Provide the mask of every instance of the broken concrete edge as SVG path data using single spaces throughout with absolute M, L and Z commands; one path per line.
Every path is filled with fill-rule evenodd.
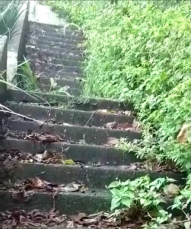
M 5 149 L 10 150 L 15 149 L 22 152 L 24 154 L 29 153 L 33 155 L 43 153 L 46 149 L 50 152 L 55 152 L 75 161 L 82 162 L 86 164 L 96 164 L 100 163 L 102 165 L 128 165 L 137 162 L 141 162 L 141 159 L 137 159 L 135 153 L 131 152 L 124 152 L 115 148 L 108 147 L 108 148 L 100 146 L 93 146 L 76 144 L 62 143 L 53 143 L 43 144 L 40 142 L 36 142 L 25 140 L 8 138 L 5 140 L 3 140 L 2 145 Z
M 18 19 L 15 26 L 16 34 L 14 34 L 13 38 L 12 36 L 8 43 L 7 65 L 7 80 L 10 84 L 13 80 L 13 79 L 17 72 L 18 68 L 18 63 L 23 61 L 23 55 L 25 47 L 25 41 L 27 33 L 28 21 L 28 12 L 29 0 L 25 0 L 21 8 L 20 15 L 18 18 Z M 8 89 L 12 88 L 9 84 Z
M 73 182 L 71 181 L 76 181 L 81 182 L 91 189 L 101 189 L 105 190 L 106 186 L 116 180 L 124 181 L 129 180 L 134 180 L 140 177 L 144 176 L 149 175 L 152 181 L 158 178 L 163 178 L 167 177 L 175 179 L 179 185 L 185 185 L 185 175 L 178 173 L 163 171 L 160 172 L 156 171 L 152 171 L 144 169 L 139 169 L 137 170 L 128 168 L 124 168 L 124 166 L 99 166 L 101 167 L 90 166 L 68 165 L 63 165 L 59 164 L 55 165 L 54 164 L 32 163 L 18 163 L 14 168 L 12 176 L 11 175 L 12 182 L 16 182 L 18 180 L 23 180 L 23 179 L 39 177 L 41 179 L 48 181 L 52 183 L 63 184 L 67 184 Z
M 28 94 L 24 92 L 17 90 L 9 90 L 8 93 L 7 101 L 22 102 L 31 103 L 35 103 L 47 105 L 54 105 L 55 103 L 55 106 L 62 105 L 68 106 L 72 108 L 79 109 L 87 110 L 106 109 L 132 110 L 134 110 L 134 107 L 132 103 L 127 101 L 122 102 L 115 100 L 99 98 L 88 98 L 69 96 L 60 95 L 56 95 L 48 93 L 31 92 L 27 92 Z

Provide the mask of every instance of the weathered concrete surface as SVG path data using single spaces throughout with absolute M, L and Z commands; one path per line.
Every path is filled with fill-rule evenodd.
M 69 24 L 65 21 L 67 20 L 61 19 L 59 18 L 56 13 L 53 12 L 49 6 L 42 5 L 37 1 L 32 1 L 32 0 L 30 1 L 29 14 L 29 21 L 36 22 L 53 25 L 63 25 L 67 26 Z
M 9 121 L 7 122 L 8 126 L 9 129 L 18 134 L 21 132 L 23 132 L 27 133 L 28 131 L 29 130 L 36 133 L 47 133 L 55 135 L 56 134 L 60 135 L 64 140 L 63 141 L 65 142 L 78 143 L 82 142 L 83 144 L 96 145 L 106 145 L 110 137 L 119 139 L 122 138 L 127 138 L 130 142 L 136 139 L 141 139 L 141 133 L 134 131 L 114 130 L 98 128 L 93 127 L 71 126 L 64 125 L 48 124 L 43 124 L 42 126 L 37 123 L 28 121 L 30 122 L 20 121 L 21 120 L 17 121 Z
M 125 103 L 117 101 L 117 100 L 102 99 L 88 98 L 84 99 L 79 97 L 80 98 L 74 98 L 73 96 L 53 95 L 55 94 L 45 93 L 31 93 L 32 96 L 28 95 L 25 93 L 21 91 L 15 90 L 9 90 L 9 94 L 7 100 L 8 101 L 20 102 L 35 103 L 58 106 L 59 105 L 66 105 L 70 108 L 86 110 L 93 111 L 99 109 L 110 109 L 129 110 L 133 110 L 133 104 L 129 102 L 125 102 Z
M 101 192 L 97 191 L 96 193 L 89 191 L 87 193 L 73 192 L 75 193 L 70 192 L 66 192 L 58 195 L 54 198 L 52 193 L 35 193 L 30 200 L 26 203 L 12 198 L 10 192 L 4 192 L 0 191 L 0 198 L 1 200 L 0 211 L 11 210 L 16 207 L 22 209 L 33 210 L 34 208 L 39 209 L 43 211 L 51 211 L 55 204 L 56 211 L 58 209 L 60 213 L 71 214 L 75 214 L 78 212 L 85 212 L 89 214 L 102 211 L 107 211 L 110 206 L 110 197 L 107 192 L 102 190 Z
M 65 165 L 59 164 L 55 165 L 51 164 L 33 163 L 27 163 L 25 164 L 21 163 L 14 169 L 14 173 L 12 177 L 13 181 L 21 180 L 29 178 L 33 178 L 38 177 L 41 179 L 46 180 L 52 183 L 62 184 L 62 183 L 66 184 L 70 183 L 74 181 L 81 182 L 89 188 L 94 189 L 105 189 L 106 185 L 108 185 L 112 182 L 116 180 L 126 181 L 127 179 L 133 180 L 139 177 L 149 175 L 152 180 L 163 177 L 167 177 L 175 179 L 180 184 L 185 184 L 185 174 L 169 172 L 165 171 L 157 172 L 159 171 L 151 171 L 144 169 L 140 169 L 136 170 L 127 166 L 102 166 L 98 167 L 92 166 L 86 166 L 82 167 L 78 165 Z
M 22 104 L 11 104 L 10 103 L 9 108 L 16 112 L 24 115 L 29 117 L 31 116 L 36 119 L 38 120 L 42 120 L 47 122 L 50 121 L 53 123 L 61 124 L 66 123 L 74 125 L 87 126 L 102 127 L 106 124 L 110 122 L 125 123 L 132 124 L 135 118 L 133 115 L 121 115 L 118 113 L 102 113 L 98 111 L 96 112 L 79 110 L 69 109 L 64 109 L 52 108 L 34 105 Z
M 43 153 L 46 149 L 50 152 L 55 152 L 75 161 L 83 163 L 87 165 L 93 165 L 91 164 L 99 165 L 97 164 L 111 166 L 125 165 L 129 165 L 133 163 L 141 161 L 141 160 L 137 158 L 134 152 L 125 152 L 114 147 L 110 147 L 94 146 L 78 144 L 60 143 L 51 143 L 43 144 L 40 142 L 36 142 L 25 140 L 11 138 L 7 138 L 7 139 L 3 141 L 3 145 L 7 150 L 16 149 L 25 154 L 25 153 L 38 154 Z
M 17 21 L 15 29 L 16 33 L 9 41 L 8 44 L 7 65 L 7 80 L 10 84 L 12 81 L 14 76 L 16 75 L 18 66 L 18 62 L 22 61 L 25 47 L 25 43 L 26 35 L 28 24 L 28 6 L 29 2 L 27 0 L 23 5 L 21 9 L 21 13 Z M 10 88 L 11 88 L 11 86 L 7 87 Z

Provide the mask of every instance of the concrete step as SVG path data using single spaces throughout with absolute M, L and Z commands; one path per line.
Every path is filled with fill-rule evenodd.
M 82 56 L 84 55 L 82 50 L 79 48 L 75 47 L 72 49 L 69 48 L 71 47 L 60 48 L 62 47 L 52 47 L 49 45 L 41 44 L 43 45 L 37 44 L 39 45 L 33 45 L 27 44 L 26 47 L 26 51 L 27 49 L 29 53 L 32 52 L 33 52 L 34 54 L 35 50 L 39 50 L 39 52 L 44 51 L 55 54 L 55 55 L 60 54 L 58 55 L 63 55 L 78 56 Z
M 34 69 L 34 74 L 35 74 L 40 78 L 44 79 L 45 77 L 50 83 L 50 78 L 53 78 L 55 80 L 61 80 L 58 82 L 61 82 L 63 80 L 76 81 L 74 80 L 80 81 L 82 77 L 82 74 L 77 73 L 73 72 L 67 72 L 63 70 L 61 71 L 59 71 L 47 69 L 44 71 L 42 71 L 38 69 Z
M 45 39 L 49 41 L 49 40 L 53 42 L 58 42 L 62 41 L 64 42 L 68 42 L 72 44 L 78 45 L 79 44 L 83 44 L 85 40 L 84 38 L 68 36 L 67 34 L 64 36 L 55 36 L 55 34 L 49 33 L 44 34 L 40 33 L 41 34 L 35 33 L 28 31 L 27 38 L 30 39 L 28 38 L 40 39 L 40 40 L 44 38 Z
M 29 117 L 32 117 L 38 120 L 47 121 L 51 121 L 54 123 L 60 124 L 67 123 L 72 125 L 83 126 L 89 126 L 102 127 L 108 123 L 112 122 L 133 124 L 134 118 L 136 118 L 132 115 L 128 115 L 117 113 L 108 113 L 100 113 L 99 110 L 97 112 L 68 109 L 63 109 L 47 107 L 27 104 L 19 104 L 15 103 L 15 104 L 11 103 L 8 107 L 12 110 L 20 114 L 22 114 Z
M 32 45 L 28 44 L 26 47 L 26 53 L 25 55 L 31 54 L 40 53 L 40 55 L 44 56 L 48 56 L 53 58 L 62 59 L 67 59 L 75 61 L 83 61 L 84 59 L 84 57 L 80 54 L 73 54 L 73 53 L 69 51 L 64 53 L 57 50 L 57 52 L 52 51 L 52 48 L 47 49 L 48 45 L 46 44 L 42 44 L 44 48 L 40 48 L 37 46 Z
M 94 145 L 107 145 L 110 143 L 108 143 L 110 138 L 115 138 L 119 139 L 122 138 L 126 138 L 130 141 L 141 138 L 141 133 L 135 131 L 113 130 L 104 129 L 95 127 L 91 127 L 71 126 L 66 125 L 50 124 L 46 124 L 40 125 L 36 122 L 24 121 L 11 118 L 12 119 L 7 121 L 7 129 L 13 132 L 18 134 L 22 132 L 28 133 L 29 130 L 36 133 L 42 133 L 57 134 L 61 136 L 62 139 L 63 137 L 63 142 L 78 143 L 82 142 L 83 144 Z
M 77 192 L 71 193 L 67 193 L 69 192 L 58 194 L 53 198 L 54 193 L 37 192 L 31 197 L 30 201 L 24 202 L 21 200 L 16 200 L 12 198 L 12 191 L 0 191 L 0 197 L 1 201 L 0 210 L 1 211 L 11 210 L 17 208 L 25 210 L 30 210 L 39 209 L 43 211 L 50 211 L 55 207 L 60 213 L 69 214 L 75 214 L 78 212 L 85 212 L 88 214 L 90 214 L 101 211 L 107 211 L 110 206 L 110 197 L 108 194 L 104 195 L 104 190 L 91 190 L 84 193 Z M 23 197 L 23 201 L 25 200 Z
M 74 68 L 80 68 L 78 67 L 82 66 L 82 62 L 78 60 L 64 59 L 63 58 L 59 59 L 55 57 L 44 55 L 43 55 L 40 53 L 34 53 L 30 54 L 31 53 L 27 54 L 27 59 L 30 59 L 28 60 L 35 62 L 33 61 L 38 61 L 43 64 L 48 64 L 52 63 L 56 65 L 63 65 L 64 67 L 67 66 Z
M 59 64 L 55 64 L 51 62 L 47 63 L 43 63 L 39 60 L 38 59 L 34 60 L 30 60 L 29 62 L 32 70 L 37 71 L 35 72 L 39 71 L 39 73 L 41 72 L 52 71 L 63 72 L 61 71 L 71 73 L 80 74 L 82 73 L 82 69 L 81 71 L 80 67 L 76 66 L 66 66 Z
M 51 47 L 59 47 L 64 48 L 68 47 L 68 48 L 73 50 L 75 46 L 75 48 L 79 48 L 83 50 L 83 42 L 80 42 L 75 40 L 67 39 L 63 39 L 55 37 L 44 36 L 40 35 L 37 37 L 32 35 L 28 35 L 28 37 L 27 44 L 32 46 L 45 45 L 49 45 Z
M 50 143 L 44 143 L 31 141 L 7 137 L 2 143 L 2 147 L 8 150 L 16 149 L 24 153 L 28 153 L 35 154 L 42 153 L 46 150 L 60 154 L 65 156 L 70 159 L 81 162 L 87 165 L 89 164 L 114 166 L 121 165 L 130 165 L 131 163 L 140 162 L 141 160 L 137 158 L 134 152 L 125 152 L 114 147 L 93 146 L 80 144 L 73 144 L 60 142 Z
M 17 90 L 10 89 L 7 93 L 7 101 L 13 101 L 19 103 L 19 102 L 32 103 L 44 105 L 49 106 L 53 106 L 68 107 L 69 110 L 69 108 L 82 110 L 89 111 L 93 111 L 101 109 L 116 110 L 131 110 L 131 112 L 134 108 L 132 103 L 127 101 L 125 102 L 120 102 L 115 100 L 105 99 L 76 97 L 76 98 L 72 96 L 54 95 L 49 93 L 42 93 L 28 92 L 28 94 L 24 92 Z
M 66 36 L 74 38 L 83 39 L 83 35 L 82 31 L 79 30 L 74 28 L 63 26 L 47 25 L 47 24 L 31 22 L 29 24 L 29 28 L 30 32 L 34 33 L 43 34 L 41 35 L 49 34 L 53 34 L 63 36 L 63 37 Z
M 48 92 L 48 93 L 52 93 L 66 95 L 76 96 L 80 96 L 81 92 L 79 89 L 68 87 L 70 86 L 65 86 L 63 87 L 57 86 L 53 88 L 51 85 L 44 85 L 40 83 L 38 83 L 39 90 L 40 90 L 45 93 Z
M 39 35 L 42 36 L 46 36 L 55 38 L 59 38 L 65 40 L 63 39 L 70 40 L 74 40 L 79 42 L 83 42 L 84 38 L 83 36 L 78 33 L 74 32 L 64 32 L 64 29 L 63 32 L 59 31 L 60 32 L 48 31 L 48 30 L 46 31 L 38 27 L 36 27 L 35 30 L 30 29 L 30 32 L 28 32 L 28 36 L 32 35 L 33 36 L 38 37 Z
M 57 78 L 54 78 L 55 83 L 59 86 L 61 87 L 68 86 L 72 88 L 80 89 L 81 87 L 81 79 L 78 77 L 67 75 L 64 77 L 64 75 L 62 75 L 61 79 Z M 40 77 L 38 80 L 40 84 L 47 86 L 51 86 L 50 78 Z M 55 77 L 56 74 L 53 74 L 56 72 L 52 72 L 49 74 L 51 74 Z

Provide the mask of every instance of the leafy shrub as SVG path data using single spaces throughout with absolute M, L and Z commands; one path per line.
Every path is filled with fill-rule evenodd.
M 85 32 L 87 39 L 85 43 L 88 56 L 85 71 L 86 81 L 84 87 L 84 94 L 112 98 L 116 98 L 120 100 L 130 100 L 134 102 L 136 108 L 139 112 L 139 117 L 145 128 L 144 135 L 146 140 L 141 143 L 144 150 L 138 151 L 142 157 L 148 157 L 151 152 L 159 160 L 173 160 L 185 170 L 190 170 L 191 166 L 190 160 L 191 150 L 190 144 L 180 144 L 176 142 L 177 133 L 183 123 L 189 120 L 191 116 L 190 102 L 191 100 L 191 60 L 190 56 L 191 50 L 191 5 L 189 1 L 177 4 L 164 5 L 161 1 L 156 4 L 152 2 L 140 1 L 119 1 L 117 6 L 106 2 L 96 1 L 71 2 L 63 3 L 57 1 L 50 3 L 57 12 L 61 15 L 64 11 L 69 12 L 71 18 L 76 24 L 81 24 Z M 147 140 L 152 138 L 152 142 Z

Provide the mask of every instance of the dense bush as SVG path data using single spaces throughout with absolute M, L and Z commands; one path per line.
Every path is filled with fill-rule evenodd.
M 70 2 L 66 3 L 55 1 L 50 3 L 54 9 L 61 14 L 65 11 L 69 12 L 71 19 L 76 23 L 82 25 L 86 36 L 88 38 L 85 44 L 88 55 L 85 71 L 86 79 L 84 89 L 85 94 L 133 101 L 139 112 L 139 118 L 143 124 L 145 129 L 145 141 L 143 141 L 143 149 L 139 151 L 140 156 L 154 157 L 158 160 L 173 160 L 184 169 L 190 170 L 191 166 L 191 148 L 190 144 L 180 144 L 176 142 L 176 136 L 182 124 L 191 118 L 191 4 L 187 1 L 183 3 L 175 4 L 165 5 L 161 2 L 157 4 L 149 1 L 140 3 L 133 1 L 119 1 L 117 6 L 106 2 L 95 1 Z

